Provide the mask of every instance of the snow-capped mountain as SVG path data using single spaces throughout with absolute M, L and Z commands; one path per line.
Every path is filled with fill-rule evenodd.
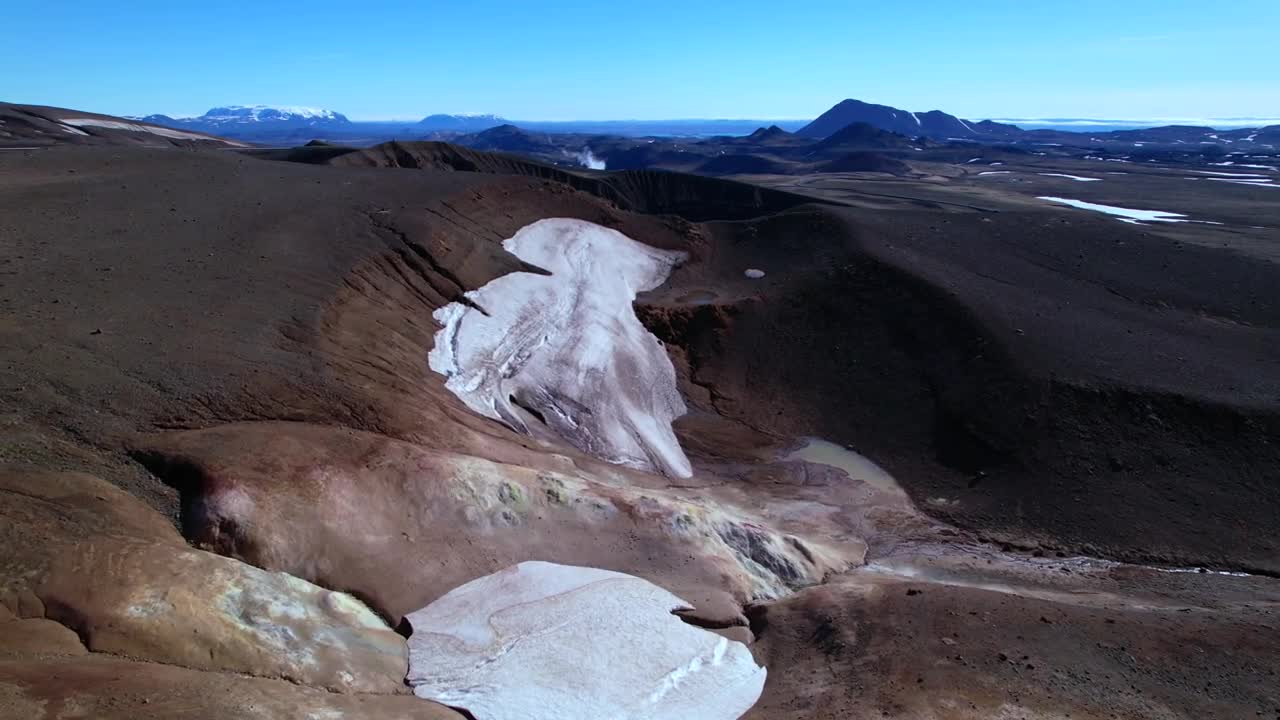
M 299 128 L 344 126 L 352 124 L 345 116 L 335 111 L 315 108 L 291 106 L 269 106 L 265 105 L 245 106 L 232 105 L 212 108 L 199 117 L 175 118 L 164 115 L 149 115 L 141 119 L 150 123 L 170 127 L 225 134 L 229 132 L 255 130 L 283 130 Z
M 216 124 L 235 123 L 289 123 L 311 125 L 330 123 L 348 123 L 349 121 L 344 115 L 331 110 L 293 106 L 273 106 L 257 105 L 255 106 L 226 106 L 213 108 L 195 120 Z

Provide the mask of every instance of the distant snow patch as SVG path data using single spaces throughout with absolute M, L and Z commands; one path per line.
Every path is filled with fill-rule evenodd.
M 1066 205 L 1080 209 L 1095 211 L 1118 217 L 1123 221 L 1136 224 L 1143 222 L 1188 222 L 1186 215 L 1161 211 L 1133 209 L 1092 203 L 1076 200 L 1041 195 L 1038 199 Z
M 134 132 L 143 132 L 174 139 L 213 141 L 219 140 L 211 136 L 156 126 L 93 118 L 65 118 L 58 121 L 62 123 L 79 127 L 93 127 Z M 236 145 L 242 145 L 239 143 L 229 143 Z
M 765 277 L 766 273 L 762 270 L 754 268 L 749 268 L 744 271 L 744 275 L 748 278 L 753 279 L 759 279 Z
M 455 302 L 438 309 L 432 316 L 442 325 L 428 358 L 429 368 L 447 377 L 446 387 L 477 413 L 499 421 L 516 430 L 548 440 L 557 438 L 606 461 L 679 477 L 691 476 L 691 466 L 672 430 L 671 421 L 687 412 L 677 388 L 674 368 L 661 343 L 638 321 L 632 306 L 636 293 L 658 287 L 686 255 L 641 244 L 614 230 L 581 220 L 556 218 L 541 220 L 525 227 L 503 243 L 503 248 L 527 263 L 548 270 L 550 276 L 520 271 L 495 279 L 479 289 L 465 293 L 466 303 Z
M 1235 178 L 1247 178 L 1268 179 L 1271 177 L 1267 174 L 1247 173 L 1235 173 L 1227 172 L 1205 171 L 1198 171 L 1194 170 L 1190 172 L 1198 174 Z
M 1004 174 L 1011 174 L 1011 171 L 985 171 L 977 173 L 978 176 L 982 176 Z
M 1101 179 L 1097 178 L 1085 177 L 1059 173 L 1037 173 L 1042 176 L 1060 177 L 1082 182 L 1089 182 L 1100 181 Z
M 1280 188 L 1280 185 L 1276 185 L 1265 179 L 1239 179 L 1217 178 L 1205 178 L 1211 181 L 1254 187 Z
M 1221 576 L 1238 577 L 1257 577 L 1248 573 L 1235 571 L 1208 570 L 1207 568 L 1199 567 L 1170 567 L 1148 566 L 1140 566 L 1157 572 L 1175 574 L 1209 574 Z

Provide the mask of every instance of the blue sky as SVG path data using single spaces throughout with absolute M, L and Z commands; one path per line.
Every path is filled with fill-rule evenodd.
M 0 47 L 0 100 L 57 105 L 113 114 L 193 115 L 219 104 L 289 104 L 335 109 L 355 119 L 414 119 L 433 112 L 494 112 L 513 119 L 809 118 L 847 96 L 919 111 L 938 108 L 972 119 L 1055 117 L 1143 118 L 1280 117 L 1280 53 L 1275 32 L 1280 26 L 1280 0 L 1241 0 L 1211 3 L 1179 0 L 897 2 L 737 0 L 720 2 L 649 0 L 560 1 L 492 0 L 393 2 L 184 2 L 53 0 L 15 3 L 4 10 Z

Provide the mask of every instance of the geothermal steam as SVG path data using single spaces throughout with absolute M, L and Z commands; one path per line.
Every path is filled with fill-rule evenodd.
M 590 148 L 585 148 L 576 155 L 578 162 L 584 167 L 594 170 L 605 170 L 607 165 L 605 160 L 597 157 L 593 153 Z

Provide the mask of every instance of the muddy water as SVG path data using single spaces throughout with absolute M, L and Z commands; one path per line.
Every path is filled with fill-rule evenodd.
M 853 479 L 865 482 L 879 489 L 906 498 L 905 493 L 891 475 L 867 458 L 838 444 L 816 438 L 805 438 L 804 446 L 786 455 L 781 459 L 788 461 L 798 460 L 831 466 L 843 470 Z

